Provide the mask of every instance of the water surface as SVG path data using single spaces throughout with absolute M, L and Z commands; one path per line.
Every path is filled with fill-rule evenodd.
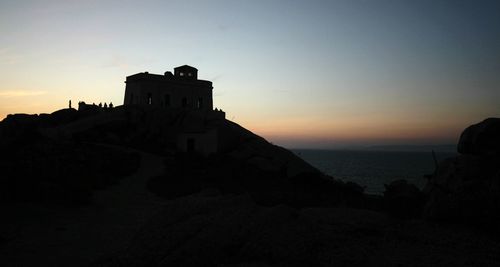
M 435 164 L 431 152 L 382 151 L 344 150 L 321 150 L 299 149 L 292 149 L 293 152 L 312 165 L 327 174 L 344 181 L 352 181 L 366 187 L 365 192 L 373 194 L 382 194 L 384 190 L 384 185 L 398 179 L 405 179 L 421 188 L 424 187 L 426 180 L 423 176 L 434 172 Z M 440 160 L 457 154 L 450 152 L 436 152 L 436 157 Z

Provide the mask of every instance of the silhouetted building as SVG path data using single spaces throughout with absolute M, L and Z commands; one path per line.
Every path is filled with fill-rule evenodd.
M 151 74 L 147 72 L 139 73 L 126 77 L 126 85 L 124 105 L 150 105 L 158 107 L 171 108 L 179 108 L 205 110 L 213 110 L 212 88 L 212 82 L 198 79 L 197 69 L 188 65 L 184 65 L 179 67 L 174 68 L 174 74 L 168 70 L 164 75 L 155 74 Z
M 126 77 L 126 84 L 124 101 L 124 105 L 131 105 L 152 106 L 167 109 L 178 116 L 179 120 L 172 124 L 171 128 L 175 133 L 171 135 L 174 138 L 169 141 L 174 142 L 176 147 L 179 151 L 204 155 L 209 155 L 218 152 L 221 145 L 221 137 L 215 123 L 210 126 L 210 121 L 225 119 L 225 112 L 219 109 L 213 109 L 212 87 L 212 82 L 198 79 L 198 71 L 196 68 L 186 65 L 174 68 L 174 72 L 167 71 L 164 75 L 155 74 L 151 74 L 147 72 L 134 74 Z

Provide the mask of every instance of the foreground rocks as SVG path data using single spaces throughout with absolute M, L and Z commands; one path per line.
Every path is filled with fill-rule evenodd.
M 139 158 L 135 153 L 122 151 L 108 147 L 68 142 L 59 142 L 48 140 L 36 140 L 26 144 L 20 143 L 14 147 L 0 146 L 0 168 L 2 172 L 0 179 L 0 202 L 22 201 L 53 202 L 68 204 L 83 204 L 89 201 L 93 191 L 118 183 L 120 179 L 135 171 L 139 164 Z
M 43 202 L 55 202 L 59 204 L 86 204 L 94 191 L 115 184 L 122 178 L 135 171 L 139 164 L 139 157 L 134 153 L 128 152 L 108 146 L 77 141 L 72 138 L 57 135 L 51 138 L 44 134 L 44 130 L 68 124 L 80 119 L 78 112 L 73 109 L 64 109 L 50 114 L 32 115 L 22 114 L 10 115 L 0 123 L 0 202 L 22 202 L 26 201 Z
M 424 190 L 427 197 L 423 214 L 425 218 L 435 220 L 443 220 L 483 225 L 488 225 L 487 229 L 491 231 L 500 232 L 497 225 L 500 220 L 500 118 L 491 118 L 466 128 L 460 138 L 458 148 L 459 156 L 447 159 L 440 163 L 436 170 L 435 174 L 431 177 Z
M 140 230 L 130 245 L 126 250 L 96 262 L 91 266 L 462 266 L 466 265 L 481 266 L 494 266 L 498 263 L 499 243 L 487 237 L 457 227 L 430 225 L 423 222 L 394 220 L 380 213 L 364 210 L 345 208 L 310 208 L 298 209 L 283 205 L 264 207 L 257 205 L 249 195 L 221 195 L 215 190 L 208 190 L 200 193 L 170 201 L 161 212 Z
M 409 183 L 405 180 L 397 180 L 385 186 L 384 198 L 383 196 L 385 210 L 396 217 L 401 218 L 420 218 L 422 210 L 422 206 L 424 202 L 424 197 L 421 191 L 414 185 Z

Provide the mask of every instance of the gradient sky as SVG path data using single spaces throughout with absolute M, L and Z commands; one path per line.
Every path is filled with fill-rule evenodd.
M 163 73 L 186 63 L 199 69 L 199 78 L 214 82 L 214 105 L 226 111 L 227 117 L 273 142 L 288 147 L 333 147 L 345 145 L 456 143 L 462 129 L 487 117 L 500 116 L 500 1 L 443 1 L 363 0 L 297 1 L 293 0 L 243 1 L 101 1 L 91 0 L 37 1 L 9 0 L 0 2 L 0 119 L 11 113 L 49 113 L 67 106 L 70 98 L 75 105 L 78 101 L 123 103 L 125 77 L 138 72 Z

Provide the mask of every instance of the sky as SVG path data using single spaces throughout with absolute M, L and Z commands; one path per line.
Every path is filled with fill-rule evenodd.
M 500 1 L 421 0 L 417 1 L 393 0 L 288 0 L 168 1 L 2 0 L 0 6 L 0 119 L 11 113 L 49 113 L 68 106 L 68 102 L 112 102 L 115 106 L 123 103 L 126 76 L 145 71 L 161 74 L 185 63 L 199 69 L 199 78 L 213 82 L 214 106 L 225 110 L 227 118 L 279 145 L 291 148 L 330 148 L 348 146 L 415 144 L 454 144 L 465 127 L 489 117 L 500 117 Z

